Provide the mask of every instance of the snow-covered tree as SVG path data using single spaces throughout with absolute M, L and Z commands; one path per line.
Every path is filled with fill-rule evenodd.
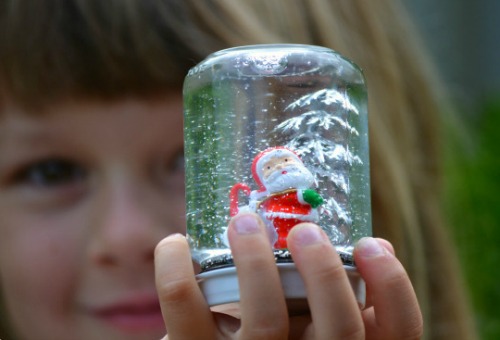
M 336 89 L 321 89 L 321 90 L 305 95 L 294 101 L 286 107 L 285 111 L 293 111 L 293 117 L 285 120 L 275 127 L 274 132 L 283 136 L 288 141 L 285 146 L 296 151 L 310 170 L 315 175 L 319 191 L 326 197 L 326 203 L 323 207 L 323 212 L 320 222 L 330 234 L 330 237 L 335 244 L 345 244 L 349 243 L 352 220 L 349 203 L 350 184 L 349 179 L 349 168 L 355 164 L 362 164 L 360 157 L 352 153 L 349 148 L 351 139 L 360 135 L 355 127 L 351 125 L 352 115 L 359 115 L 359 111 L 351 102 L 345 93 Z M 333 188 L 325 189 L 329 185 L 324 183 L 333 183 Z M 336 228 L 331 228 L 332 224 Z

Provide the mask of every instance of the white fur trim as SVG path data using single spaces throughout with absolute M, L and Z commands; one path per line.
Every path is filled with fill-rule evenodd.
M 281 212 L 268 212 L 264 213 L 265 218 L 268 219 L 280 218 L 287 219 L 296 219 L 304 221 L 313 222 L 317 221 L 318 217 L 317 209 L 313 209 L 309 214 L 297 214 Z
M 310 205 L 309 203 L 304 200 L 303 195 L 304 190 L 302 189 L 297 189 L 297 198 L 300 203 L 304 205 Z

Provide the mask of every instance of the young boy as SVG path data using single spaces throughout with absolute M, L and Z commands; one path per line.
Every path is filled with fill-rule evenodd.
M 1 284 L 7 316 L 20 339 L 152 339 L 161 337 L 165 331 L 154 283 L 153 255 L 156 244 L 168 234 L 184 232 L 183 202 L 182 132 L 181 95 L 175 92 L 165 94 L 162 99 L 141 100 L 127 97 L 110 103 L 90 100 L 62 101 L 44 108 L 43 114 L 26 111 L 14 103 L 3 102 L 0 130 L 0 249 Z
M 236 215 L 231 221 L 228 235 L 240 279 L 241 301 L 235 318 L 211 312 L 197 286 L 184 233 L 182 106 L 181 83 L 189 65 L 225 40 L 212 32 L 203 32 L 203 21 L 180 2 L 116 1 L 50 1 L 42 5 L 20 0 L 4 2 L 0 10 L 0 258 L 1 320 L 5 322 L 0 338 L 42 339 L 156 339 L 168 332 L 170 338 L 202 339 L 220 337 L 236 337 L 269 339 L 295 337 L 334 339 L 339 338 L 418 338 L 422 332 L 422 318 L 410 281 L 387 241 L 366 238 L 359 243 L 355 256 L 359 270 L 368 285 L 368 309 L 359 311 L 340 260 L 323 232 L 311 223 L 300 224 L 292 229 L 287 241 L 307 288 L 311 316 L 289 317 L 264 226 L 257 216 L 249 213 Z M 196 35 L 206 39 L 194 42 Z

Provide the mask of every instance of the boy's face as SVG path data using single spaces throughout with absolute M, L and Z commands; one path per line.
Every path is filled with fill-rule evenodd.
M 184 204 L 182 109 L 181 94 L 175 91 L 160 100 L 125 100 L 111 103 L 95 102 L 73 102 L 51 107 L 46 115 L 27 115 L 18 107 L 7 104 L 0 122 L 0 285 L 4 296 L 5 308 L 13 326 L 23 339 L 159 339 L 165 332 L 155 291 L 153 267 L 153 251 L 160 239 L 171 233 L 185 231 Z

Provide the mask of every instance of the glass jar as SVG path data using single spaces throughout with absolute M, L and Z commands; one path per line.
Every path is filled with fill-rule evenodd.
M 186 175 L 187 233 L 194 261 L 200 265 L 199 283 L 210 305 L 239 301 L 239 294 L 236 273 L 226 235 L 229 219 L 240 211 L 253 211 L 261 216 L 266 225 L 287 300 L 292 310 L 307 308 L 305 290 L 286 245 L 288 231 L 302 221 L 315 222 L 326 232 L 343 262 L 360 305 L 364 304 L 364 284 L 356 270 L 352 255 L 353 246 L 362 236 L 371 236 L 371 218 L 368 139 L 367 95 L 363 74 L 356 65 L 332 50 L 318 46 L 280 44 L 245 46 L 215 52 L 189 71 L 184 84 L 184 119 Z

